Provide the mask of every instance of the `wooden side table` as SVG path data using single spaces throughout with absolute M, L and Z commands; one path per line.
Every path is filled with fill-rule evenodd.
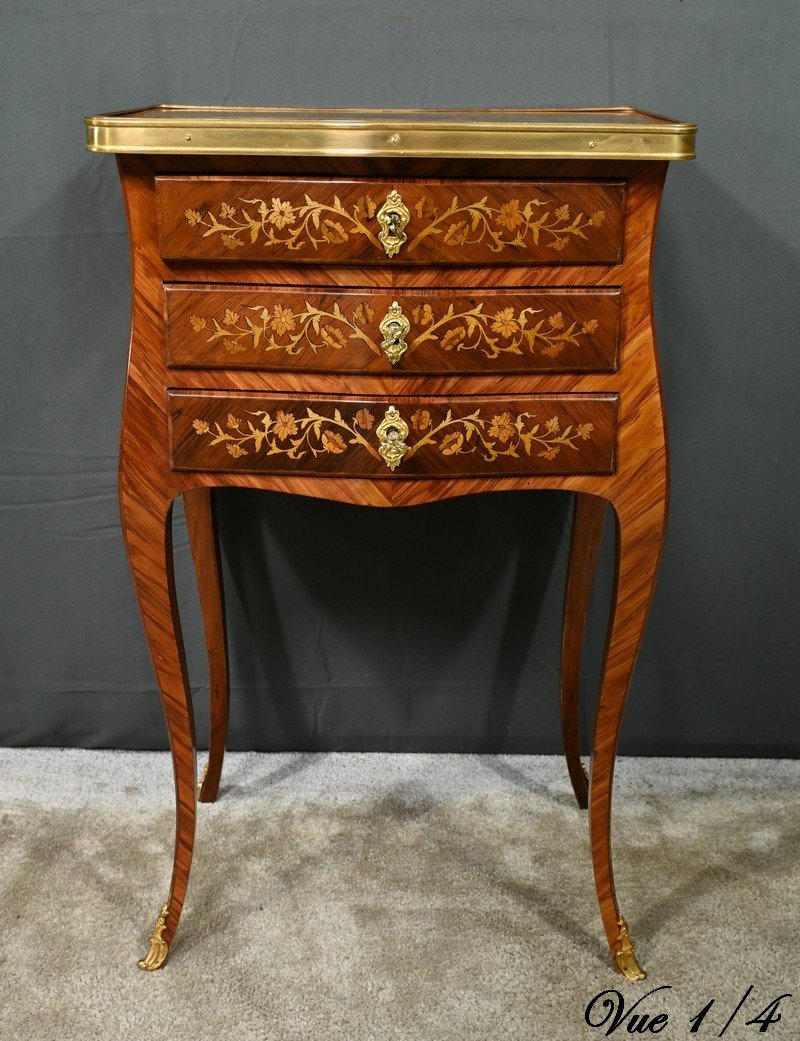
M 200 109 L 162 107 L 87 118 L 89 150 L 117 153 L 130 230 L 133 279 L 132 331 L 121 440 L 120 489 L 123 529 L 144 626 L 162 697 L 174 763 L 178 825 L 172 881 L 142 969 L 164 965 L 179 922 L 192 858 L 197 802 L 217 797 L 225 744 L 228 708 L 227 654 L 211 487 L 261 488 L 372 506 L 401 506 L 483 491 L 561 489 L 576 492 L 563 627 L 561 709 L 567 765 L 579 807 L 589 808 L 594 871 L 603 924 L 616 969 L 631 979 L 644 978 L 614 892 L 609 831 L 614 761 L 621 716 L 654 587 L 664 535 L 667 504 L 667 451 L 652 314 L 651 265 L 657 212 L 668 161 L 693 158 L 695 126 L 630 109 L 439 111 Z M 170 511 L 182 494 L 199 584 L 211 676 L 211 738 L 208 764 L 197 791 L 194 725 L 173 583 Z M 585 617 L 607 501 L 617 517 L 616 579 L 589 772 L 580 761 L 577 734 L 578 679 Z

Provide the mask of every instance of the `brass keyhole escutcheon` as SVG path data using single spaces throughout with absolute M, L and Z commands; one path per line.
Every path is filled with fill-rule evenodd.
M 376 214 L 381 227 L 378 237 L 388 257 L 393 257 L 399 252 L 403 244 L 408 240 L 404 230 L 411 217 L 410 211 L 404 203 L 401 194 L 394 188 Z
M 404 442 L 409 433 L 409 426 L 403 419 L 395 406 L 390 406 L 375 431 L 379 441 L 379 453 L 390 470 L 395 470 L 409 450 L 409 446 Z
M 381 321 L 379 327 L 382 337 L 381 348 L 392 365 L 396 364 L 408 347 L 406 337 L 410 330 L 410 322 L 403 312 L 400 303 L 394 301 Z

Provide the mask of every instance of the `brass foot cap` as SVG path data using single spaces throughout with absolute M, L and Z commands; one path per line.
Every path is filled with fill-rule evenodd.
M 618 937 L 614 953 L 614 959 L 617 971 L 628 979 L 634 981 L 641 981 L 646 978 L 646 974 L 639 964 L 636 957 L 635 945 L 629 934 L 625 918 L 621 916 L 618 920 Z
M 166 920 L 168 913 L 168 905 L 164 904 L 157 919 L 156 926 L 150 942 L 151 946 L 146 956 L 137 962 L 139 969 L 147 971 L 153 971 L 162 967 L 166 962 L 170 949 L 169 945 L 163 938 L 163 934 L 166 928 Z
M 197 785 L 197 798 L 199 802 L 212 802 L 216 801 L 216 793 L 212 794 L 206 790 L 208 779 L 210 764 L 209 762 L 205 767 L 201 778 Z

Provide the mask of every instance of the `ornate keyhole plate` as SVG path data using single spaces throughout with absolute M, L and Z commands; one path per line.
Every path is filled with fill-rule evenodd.
M 410 211 L 404 203 L 401 194 L 394 188 L 389 194 L 385 202 L 378 211 L 376 215 L 381 227 L 378 237 L 388 257 L 392 257 L 398 254 L 403 244 L 408 240 L 404 230 L 411 218 Z
M 379 453 L 390 470 L 395 470 L 409 450 L 409 446 L 404 442 L 409 433 L 409 426 L 403 419 L 395 406 L 390 406 L 387 410 L 382 421 L 377 425 L 376 432 L 379 442 Z
M 410 330 L 410 321 L 404 314 L 401 306 L 398 302 L 394 301 L 381 321 L 379 327 L 382 337 L 381 347 L 391 364 L 395 365 L 406 350 L 408 346 L 406 338 Z

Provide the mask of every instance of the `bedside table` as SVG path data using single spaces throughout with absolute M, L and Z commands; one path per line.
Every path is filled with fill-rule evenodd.
M 172 881 L 141 969 L 164 965 L 180 919 L 192 857 L 197 803 L 217 798 L 229 714 L 227 656 L 212 487 L 251 487 L 381 507 L 411 505 L 482 491 L 560 489 L 576 493 L 563 624 L 561 711 L 567 766 L 579 807 L 588 807 L 595 881 L 605 933 L 617 970 L 631 979 L 644 979 L 614 888 L 609 831 L 614 763 L 621 716 L 656 580 L 667 512 L 667 448 L 652 315 L 651 266 L 657 213 L 668 161 L 693 158 L 695 126 L 631 109 L 448 111 L 292 110 L 161 107 L 87 118 L 89 150 L 117 153 L 130 230 L 133 280 L 132 330 L 121 439 L 120 492 L 123 527 L 135 588 L 162 697 L 174 763 L 178 821 Z M 198 787 L 194 726 L 172 573 L 171 510 L 182 494 L 198 580 L 211 677 L 211 735 L 208 765 Z M 589 772 L 580 761 L 577 733 L 578 676 L 587 608 L 607 502 L 617 518 L 616 577 Z

